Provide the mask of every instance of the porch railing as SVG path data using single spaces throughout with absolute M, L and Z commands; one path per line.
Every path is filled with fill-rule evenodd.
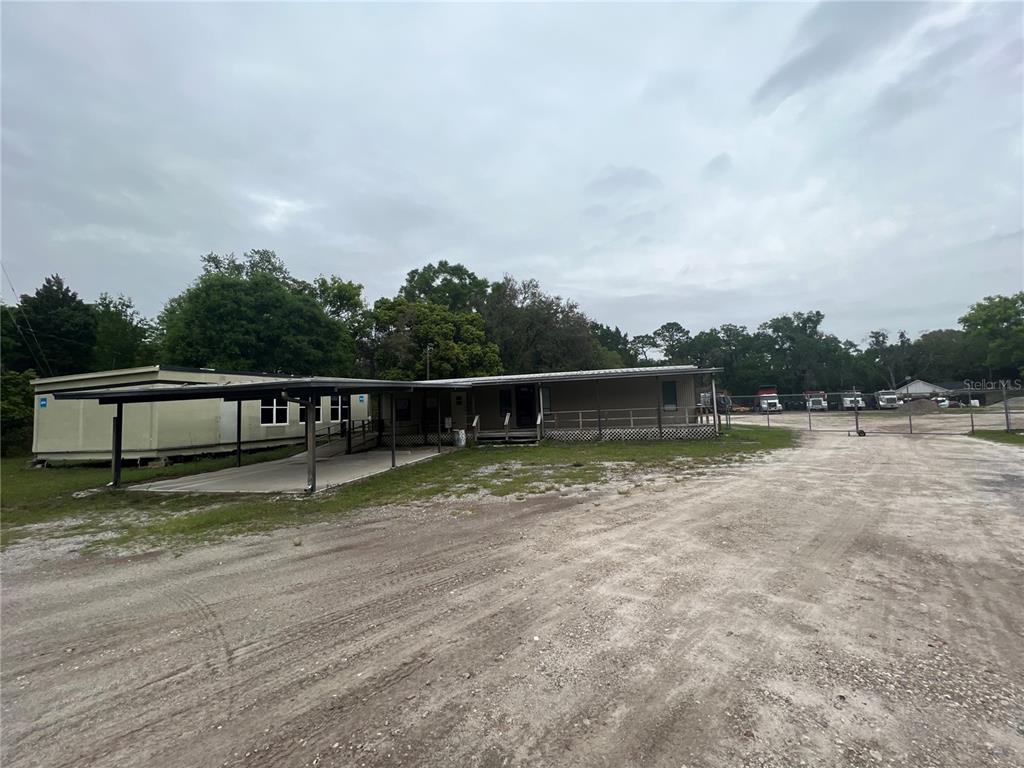
M 702 424 L 714 424 L 713 414 L 710 409 L 699 407 L 682 407 L 672 410 L 648 407 L 610 409 L 592 409 L 551 411 L 544 414 L 543 426 L 544 430 L 569 429 L 590 429 L 597 430 L 610 429 L 653 428 L 668 426 Z

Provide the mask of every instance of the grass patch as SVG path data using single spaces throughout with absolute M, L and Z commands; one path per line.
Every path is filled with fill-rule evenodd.
M 1003 430 L 978 430 L 972 435 L 975 437 L 999 443 L 1024 446 L 1024 432 L 1019 431 L 1013 432 L 1007 432 Z
M 255 495 L 167 494 L 116 491 L 102 487 L 109 479 L 109 470 L 95 467 L 25 468 L 24 459 L 2 460 L 2 529 L 4 545 L 21 538 L 81 536 L 92 540 L 88 547 L 122 547 L 141 544 L 175 548 L 245 532 L 254 532 L 347 516 L 358 509 L 419 503 L 442 497 L 461 500 L 471 495 L 523 498 L 532 494 L 562 492 L 571 487 L 583 493 L 617 474 L 634 476 L 649 471 L 684 466 L 689 470 L 713 462 L 794 445 L 797 436 L 792 430 L 751 426 L 735 426 L 716 440 L 645 443 L 543 443 L 537 446 L 476 448 L 458 451 L 380 474 L 313 497 Z M 186 475 L 231 466 L 231 457 L 220 459 L 204 459 L 163 468 L 124 470 L 125 483 Z M 100 487 L 96 493 L 75 499 L 74 492 Z

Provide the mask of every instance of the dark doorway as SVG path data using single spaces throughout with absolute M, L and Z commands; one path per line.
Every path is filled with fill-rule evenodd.
M 534 427 L 536 420 L 536 394 L 534 385 L 517 385 L 515 389 L 515 414 L 516 426 L 520 428 Z
M 512 413 L 512 389 L 503 389 L 499 391 L 499 412 L 503 426 L 505 416 Z

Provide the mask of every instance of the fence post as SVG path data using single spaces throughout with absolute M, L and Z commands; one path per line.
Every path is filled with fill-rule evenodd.
M 1011 424 L 1009 404 L 1008 395 L 1008 391 L 1005 385 L 1002 388 L 1005 421 L 1006 427 L 1006 432 L 1011 432 Z
M 856 399 L 854 403 L 855 425 L 855 431 L 859 434 L 860 430 L 859 425 L 859 405 Z
M 808 430 L 812 432 L 811 412 L 810 405 L 808 401 L 807 411 L 808 415 Z
M 912 412 L 910 409 L 910 405 L 908 405 L 908 411 L 909 433 L 913 435 Z
M 975 434 L 975 429 L 974 416 L 973 412 L 970 413 L 971 430 L 971 434 Z
M 770 427 L 770 410 L 766 409 L 765 414 L 766 414 L 767 426 Z

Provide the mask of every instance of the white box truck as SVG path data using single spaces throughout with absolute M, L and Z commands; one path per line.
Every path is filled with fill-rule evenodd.
M 896 409 L 900 408 L 900 401 L 895 391 L 891 390 L 882 390 L 875 393 L 877 408 L 881 410 Z

